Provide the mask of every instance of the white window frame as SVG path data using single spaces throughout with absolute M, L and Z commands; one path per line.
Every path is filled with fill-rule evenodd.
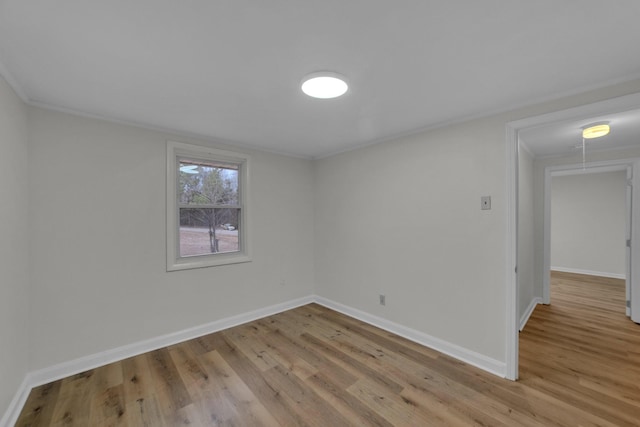
M 166 214 L 167 220 L 167 271 L 173 271 L 216 266 L 247 262 L 251 261 L 249 206 L 249 156 L 239 153 L 202 146 L 171 141 L 167 141 L 167 198 Z M 177 194 L 178 186 L 179 158 L 188 158 L 193 160 L 214 161 L 233 164 L 238 166 L 238 191 L 240 211 L 240 225 L 238 235 L 240 251 L 183 257 L 180 256 L 179 241 L 179 207 Z

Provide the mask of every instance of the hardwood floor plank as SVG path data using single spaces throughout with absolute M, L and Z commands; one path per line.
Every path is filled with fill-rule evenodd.
M 418 406 L 413 402 L 382 386 L 378 382 L 371 381 L 367 378 L 363 378 L 348 388 L 348 391 L 374 411 L 378 413 L 394 426 L 446 426 L 447 422 L 436 414 L 426 412 L 423 407 Z
M 320 372 L 307 378 L 306 381 L 314 390 L 320 396 L 328 402 L 331 406 L 335 410 L 341 413 L 349 423 L 349 425 L 370 426 L 389 427 L 393 425 L 376 412 L 372 410 L 345 389 L 341 387 L 335 376 L 329 372 L 325 373 Z
M 52 423 L 52 419 L 55 406 L 57 402 L 61 386 L 61 381 L 57 381 L 52 383 L 47 384 L 34 388 L 31 392 L 22 410 L 22 414 L 21 421 L 23 426 L 49 425 Z
M 558 383 L 552 381 L 536 378 L 529 381 L 529 386 L 535 388 L 540 391 L 549 396 L 554 397 L 573 406 L 589 406 L 589 413 L 618 426 L 637 426 L 639 419 L 637 415 L 631 415 L 635 410 L 640 415 L 640 407 L 633 408 L 618 400 L 609 398 L 605 395 L 586 389 L 578 384 L 568 384 L 564 382 Z
M 367 339 L 372 342 L 378 343 L 388 349 L 396 353 L 401 354 L 411 359 L 424 361 L 425 357 L 434 360 L 443 354 L 425 347 L 394 334 L 364 323 L 344 315 L 325 308 L 321 316 L 348 331 L 352 331 L 356 336 L 360 336 Z
M 211 383 L 209 374 L 205 365 L 205 361 L 201 362 L 200 357 L 194 353 L 189 346 L 175 345 L 168 348 L 171 359 L 191 399 L 197 398 L 199 394 L 198 390 L 206 389 Z
M 341 382 L 343 388 L 345 388 L 357 380 L 357 372 L 354 372 L 353 368 L 341 360 L 339 354 L 337 357 L 333 357 L 331 352 L 322 352 L 310 345 L 299 336 L 291 338 L 286 336 L 281 333 L 280 329 L 275 329 L 269 336 L 270 342 L 279 349 L 282 349 L 303 360 L 317 371 L 334 373 L 336 378 Z
M 49 423 L 43 425 L 60 426 L 78 426 L 89 425 L 89 410 L 90 399 L 86 396 L 67 395 L 59 399 L 56 405 L 51 419 Z
M 107 388 L 102 391 L 97 391 L 91 400 L 91 404 L 89 425 L 114 426 L 128 426 L 128 417 L 125 416 L 125 406 L 123 384 Z
M 161 409 L 166 416 L 171 417 L 175 417 L 178 410 L 192 403 L 190 396 L 180 375 L 171 358 L 168 348 L 163 348 L 146 354 L 153 381 L 155 392 Z
M 491 426 L 512 425 L 500 422 L 495 418 L 489 415 L 484 411 L 477 408 L 468 401 L 463 404 L 460 400 L 456 398 L 442 389 L 438 390 L 412 387 L 407 387 L 400 394 L 404 402 L 410 405 L 422 408 L 433 417 L 438 420 L 438 425 L 441 421 L 448 426 L 472 426 L 476 425 Z M 510 420 L 512 424 L 514 420 Z
M 51 421 L 49 425 L 56 426 L 78 426 L 89 425 L 91 395 L 91 391 L 95 390 L 94 383 L 94 377 L 96 370 L 90 370 L 61 380 L 61 388 Z
M 319 427 L 349 425 L 345 417 L 344 417 L 316 393 L 314 389 L 307 386 L 303 381 L 281 367 L 277 366 L 264 373 L 267 382 L 274 388 L 280 391 L 281 395 L 287 403 L 289 410 L 295 412 L 299 418 L 304 419 L 308 425 Z
M 170 425 L 175 426 L 201 426 L 208 425 L 208 421 L 204 418 L 202 413 L 194 402 L 187 405 L 176 410 L 172 421 Z
M 320 353 L 325 355 L 337 365 L 347 371 L 355 378 L 366 376 L 370 380 L 390 389 L 397 394 L 404 388 L 392 379 L 361 362 L 342 350 L 338 349 L 309 333 L 306 333 L 299 337 L 313 349 Z
M 123 384 L 125 402 L 128 404 L 142 399 L 155 398 L 155 393 L 152 375 L 148 363 L 148 359 L 144 354 L 126 359 L 121 362 L 122 366 Z
M 144 397 L 140 397 L 133 401 L 127 401 L 127 409 L 125 414 L 127 418 L 128 422 L 131 427 L 135 426 L 146 427 L 169 427 L 160 409 L 157 397 L 153 394 L 145 394 Z
M 238 350 L 244 353 L 246 357 L 262 371 L 268 370 L 278 365 L 277 361 L 272 358 L 268 350 L 268 346 L 264 343 L 252 336 L 244 334 L 243 328 L 233 328 L 232 330 L 226 331 L 225 335 L 231 339 Z
M 259 340 L 266 346 L 271 357 L 280 365 L 286 368 L 297 376 L 303 379 L 318 373 L 318 369 L 303 359 L 292 352 L 290 345 L 276 346 L 271 339 L 275 336 L 268 331 L 265 336 L 255 337 Z
M 237 374 L 227 362 L 217 351 L 213 351 L 200 356 L 205 366 L 211 376 L 228 395 L 227 401 L 235 411 L 235 416 L 227 418 L 226 422 L 235 417 L 239 425 L 274 426 L 278 425 L 277 421 L 268 411 L 261 402 Z
M 294 412 L 289 408 L 289 404 L 281 390 L 269 383 L 260 370 L 250 361 L 225 338 L 222 333 L 209 335 L 216 349 L 229 365 L 259 399 L 280 425 L 295 426 L 307 426 L 305 419 Z

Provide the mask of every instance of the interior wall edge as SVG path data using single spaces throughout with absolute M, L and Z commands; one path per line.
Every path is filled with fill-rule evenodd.
M 19 416 L 33 386 L 31 384 L 31 374 L 27 373 L 25 377 L 16 392 L 13 398 L 0 421 L 0 427 L 5 427 L 14 426 Z
M 26 104 L 29 104 L 30 100 L 26 93 L 22 87 L 18 82 L 13 75 L 4 64 L 1 60 L 0 63 L 0 78 L 3 78 L 6 82 L 12 89 L 17 96 Z
M 543 299 L 540 297 L 533 297 L 529 305 L 522 315 L 520 319 L 520 322 L 519 331 L 522 331 L 526 325 L 530 317 L 533 313 L 538 304 L 543 304 Z

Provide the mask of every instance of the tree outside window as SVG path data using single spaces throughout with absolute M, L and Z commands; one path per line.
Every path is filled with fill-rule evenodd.
M 193 256 L 225 252 L 232 252 L 240 250 L 238 236 L 239 231 L 238 174 L 237 166 L 190 160 L 181 160 L 179 164 L 179 181 L 178 185 L 180 210 L 180 256 Z M 208 246 L 204 243 L 208 238 Z

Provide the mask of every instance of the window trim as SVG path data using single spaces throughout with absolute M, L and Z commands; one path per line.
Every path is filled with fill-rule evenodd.
M 241 153 L 192 144 L 171 141 L 167 141 L 167 159 L 166 188 L 167 192 L 166 221 L 166 237 L 167 271 L 175 271 L 247 262 L 251 261 L 250 229 L 249 210 L 249 156 Z M 179 242 L 179 211 L 180 205 L 177 198 L 178 182 L 178 159 L 185 158 L 196 160 L 224 162 L 238 165 L 238 186 L 240 214 L 240 220 L 239 239 L 240 251 L 196 256 L 180 257 Z

